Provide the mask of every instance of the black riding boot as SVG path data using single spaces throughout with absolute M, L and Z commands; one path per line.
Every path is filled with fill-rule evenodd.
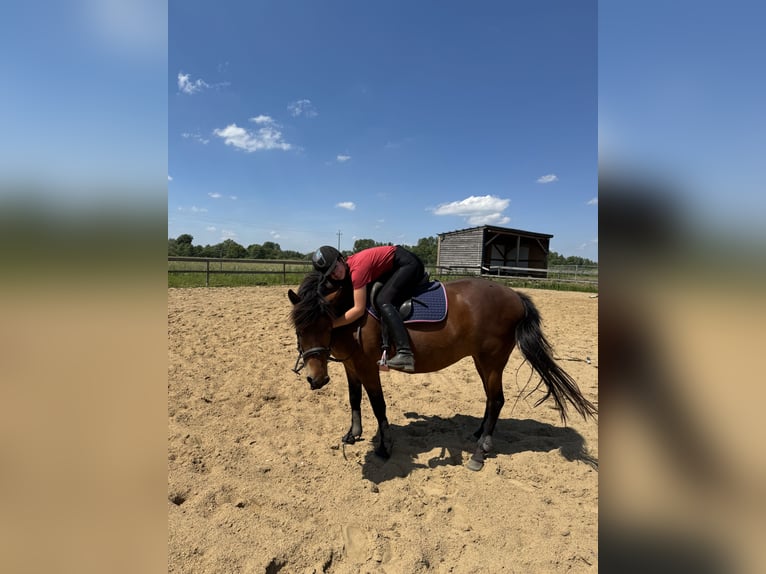
M 390 336 L 393 340 L 397 351 L 396 355 L 388 360 L 387 364 L 389 368 L 410 372 L 414 372 L 414 357 L 410 347 L 408 334 L 403 322 L 396 308 L 390 304 L 382 304 L 380 308 L 381 317 L 384 322 Z

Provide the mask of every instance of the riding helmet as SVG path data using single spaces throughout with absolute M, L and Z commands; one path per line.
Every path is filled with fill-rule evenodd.
M 332 270 L 336 261 L 342 257 L 341 253 L 336 249 L 334 247 L 325 245 L 320 247 L 314 254 L 312 257 L 312 262 L 315 269 L 323 274 L 325 278 Z

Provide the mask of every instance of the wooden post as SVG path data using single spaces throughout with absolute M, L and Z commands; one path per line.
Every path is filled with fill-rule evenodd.
M 206 260 L 206 287 L 209 287 L 210 263 L 210 260 Z

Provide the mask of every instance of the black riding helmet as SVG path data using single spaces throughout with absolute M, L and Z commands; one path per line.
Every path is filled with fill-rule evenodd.
M 325 279 L 330 274 L 337 260 L 342 259 L 341 253 L 336 249 L 334 247 L 325 245 L 320 247 L 314 254 L 312 257 L 312 262 L 315 270 L 319 271 Z

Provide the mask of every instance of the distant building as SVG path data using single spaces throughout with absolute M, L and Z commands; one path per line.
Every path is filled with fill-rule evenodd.
M 479 274 L 530 276 L 539 277 L 546 277 L 549 242 L 553 235 L 493 226 L 481 226 L 444 233 L 438 235 L 437 266 L 448 270 Z

